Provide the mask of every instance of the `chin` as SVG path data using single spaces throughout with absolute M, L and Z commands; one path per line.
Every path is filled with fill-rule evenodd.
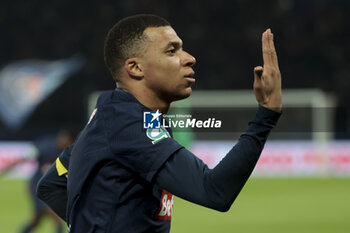
M 190 87 L 186 88 L 187 89 L 181 91 L 181 93 L 178 93 L 173 100 L 174 101 L 175 101 L 187 98 L 192 94 L 192 89 L 193 88 Z
M 189 86 L 186 90 L 186 92 L 184 96 L 186 96 L 183 98 L 185 98 L 189 97 L 192 93 L 192 88 L 190 87 Z

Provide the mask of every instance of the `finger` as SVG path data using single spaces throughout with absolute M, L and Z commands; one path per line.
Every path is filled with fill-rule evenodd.
M 270 47 L 269 40 L 268 36 L 270 29 L 267 29 L 262 35 L 262 48 L 263 58 L 264 66 L 269 65 L 267 66 L 272 65 L 271 49 Z
M 254 78 L 258 78 L 261 79 L 263 72 L 263 67 L 262 66 L 258 66 L 254 68 Z
M 253 86 L 255 91 L 260 91 L 260 90 L 262 86 L 262 79 L 263 67 L 259 66 L 258 66 L 254 68 L 254 82 Z
M 276 50 L 274 44 L 274 37 L 273 33 L 270 33 L 269 40 L 269 44 L 272 52 L 271 53 L 271 58 L 274 65 L 278 67 L 278 59 Z
M 263 82 L 262 78 L 263 68 L 264 67 L 258 66 L 254 68 L 254 81 L 253 86 L 255 94 L 256 97 L 259 103 L 262 101 L 262 92 Z

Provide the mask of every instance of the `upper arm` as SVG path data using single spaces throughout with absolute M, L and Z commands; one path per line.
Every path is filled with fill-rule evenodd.
M 139 106 L 135 105 L 135 110 L 130 110 L 130 104 L 124 106 L 119 104 L 117 108 L 115 105 L 107 106 L 96 113 L 96 121 L 99 117 L 99 114 L 103 114 L 107 138 L 114 160 L 126 167 L 141 177 L 148 182 L 152 183 L 156 174 L 163 165 L 173 153 L 183 147 L 171 138 L 171 131 L 164 128 L 163 127 L 155 129 L 150 128 L 146 129 L 143 128 L 141 110 Z M 93 125 L 91 127 L 93 130 Z

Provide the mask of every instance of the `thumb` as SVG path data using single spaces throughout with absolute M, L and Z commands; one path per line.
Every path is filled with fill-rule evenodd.
M 262 79 L 263 67 L 259 66 L 256 66 L 254 69 L 254 90 L 260 90 L 262 85 Z
M 261 66 L 256 66 L 254 69 L 254 78 L 257 79 L 261 79 L 263 72 L 263 67 Z

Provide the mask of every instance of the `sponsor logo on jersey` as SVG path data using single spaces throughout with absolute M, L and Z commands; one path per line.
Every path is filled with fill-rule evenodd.
M 171 137 L 168 131 L 162 127 L 158 129 L 147 129 L 146 132 L 147 137 L 151 139 L 153 144 L 155 144 L 162 140 L 166 138 L 170 138 Z
M 156 219 L 163 220 L 171 220 L 172 213 L 174 200 L 174 195 L 170 193 L 165 190 L 163 190 L 161 198 L 161 201 L 159 210 L 158 210 L 156 215 Z

